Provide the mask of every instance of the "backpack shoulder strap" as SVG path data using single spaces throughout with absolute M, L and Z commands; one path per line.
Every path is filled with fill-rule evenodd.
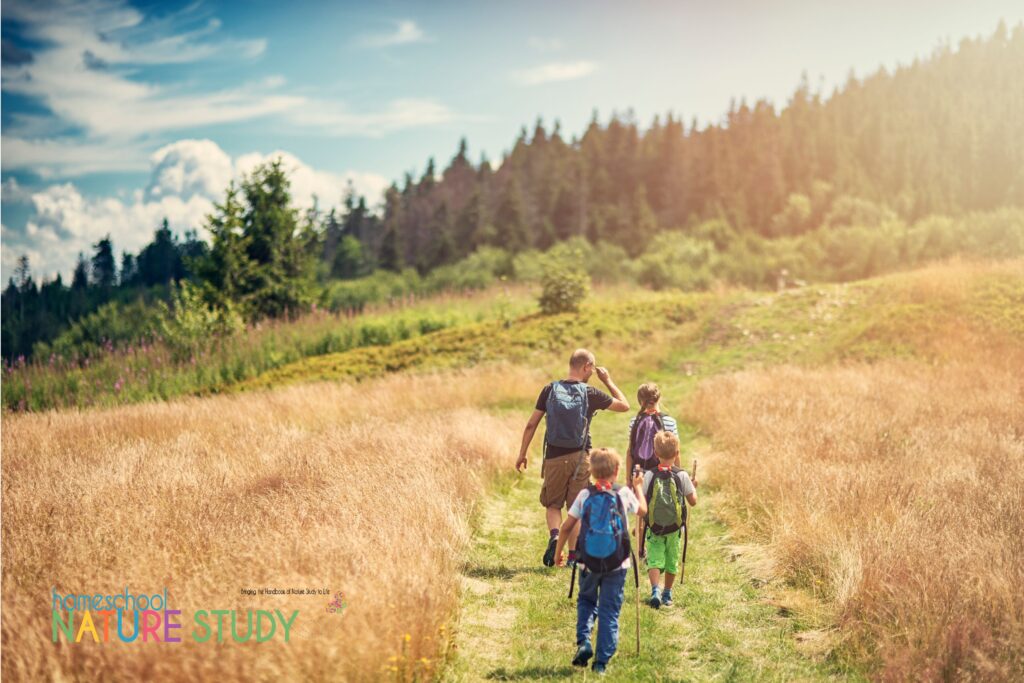
M 664 419 L 663 421 L 664 414 L 659 412 L 653 414 L 653 418 L 657 426 L 657 431 L 665 431 L 664 424 Z
M 643 409 L 641 409 L 634 418 L 632 428 L 631 427 L 627 453 L 632 455 L 635 462 L 636 455 L 634 452 L 634 448 L 636 437 L 641 419 L 643 415 Z

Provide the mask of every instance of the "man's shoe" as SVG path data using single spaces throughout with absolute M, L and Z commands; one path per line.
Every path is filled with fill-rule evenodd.
M 552 536 L 549 540 L 548 545 L 543 557 L 543 565 L 549 567 L 553 567 L 555 563 L 555 553 L 557 541 L 557 536 Z
M 662 593 L 661 602 L 661 606 L 668 608 L 674 604 L 670 590 L 666 590 Z
M 593 650 L 591 644 L 588 642 L 584 642 L 583 644 L 579 645 L 575 656 L 571 663 L 575 666 L 584 667 L 593 655 Z
M 661 595 L 659 590 L 656 588 L 652 589 L 652 593 L 648 603 L 652 608 L 657 609 L 661 606 Z
M 592 667 L 593 672 L 598 675 L 606 675 L 606 663 L 603 663 L 595 661 Z

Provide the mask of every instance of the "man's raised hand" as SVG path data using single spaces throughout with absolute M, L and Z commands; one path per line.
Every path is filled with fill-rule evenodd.
M 603 383 L 607 384 L 609 380 L 610 376 L 609 371 L 604 367 L 596 367 L 595 371 L 598 377 Z

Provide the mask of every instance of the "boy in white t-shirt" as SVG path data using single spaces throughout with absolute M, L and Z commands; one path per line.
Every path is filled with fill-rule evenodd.
M 622 458 L 613 449 L 602 448 L 591 452 L 590 467 L 595 483 L 580 492 L 571 506 L 559 534 L 555 554 L 557 565 L 563 565 L 565 541 L 578 523 L 582 522 L 577 544 L 577 561 L 581 571 L 577 610 L 577 651 L 572 663 L 577 666 L 585 666 L 590 658 L 596 655 L 592 670 L 602 674 L 617 648 L 619 616 L 624 598 L 624 583 L 631 564 L 628 519 L 633 514 L 646 515 L 647 505 L 642 493 L 643 478 L 639 474 L 633 478 L 631 489 L 614 485 Z M 595 619 L 600 621 L 596 652 L 590 643 Z

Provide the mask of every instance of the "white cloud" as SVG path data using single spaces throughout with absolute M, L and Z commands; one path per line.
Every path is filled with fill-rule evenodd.
M 420 27 L 412 20 L 403 20 L 396 22 L 394 31 L 388 33 L 364 35 L 359 42 L 363 45 L 369 47 L 384 47 L 423 42 L 428 41 L 427 37 Z
M 594 62 L 582 60 L 573 62 L 554 62 L 530 68 L 512 72 L 512 79 L 521 85 L 530 86 L 561 81 L 572 80 L 588 76 L 596 70 L 597 66 Z
M 258 164 L 280 157 L 289 175 L 294 204 L 301 209 L 311 206 L 316 195 L 322 208 L 338 205 L 348 182 L 374 206 L 379 200 L 389 181 L 378 174 L 353 171 L 338 173 L 315 169 L 286 151 L 244 154 L 234 160 L 211 140 L 179 140 L 160 149 L 150 157 L 151 175 L 147 188 L 134 190 L 129 199 L 85 197 L 73 183 L 53 184 L 29 196 L 32 212 L 23 231 L 3 227 L 2 267 L 13 268 L 20 254 L 27 254 L 37 279 L 60 272 L 67 275 L 73 267 L 79 252 L 91 253 L 93 245 L 109 233 L 116 249 L 135 252 L 151 240 L 153 232 L 166 216 L 173 230 L 201 229 L 215 201 L 221 200 L 229 180 L 239 179 Z M 13 178 L 3 184 L 5 202 L 10 192 L 26 194 Z
M 52 185 L 32 195 L 33 212 L 23 231 L 15 231 L 4 225 L 3 237 L 3 265 L 5 270 L 13 265 L 21 254 L 28 254 L 34 275 L 38 279 L 62 272 L 66 275 L 73 267 L 79 252 L 91 253 L 93 244 L 110 234 L 117 250 L 136 251 L 151 240 L 153 232 L 166 216 L 172 228 L 178 231 L 199 226 L 212 206 L 207 198 L 196 195 L 186 200 L 176 196 L 163 197 L 158 201 L 138 201 L 126 202 L 113 198 L 86 199 L 72 183 Z
M 221 196 L 234 174 L 232 159 L 212 140 L 194 140 L 188 139 L 175 142 L 158 149 L 151 157 L 152 170 L 149 184 L 145 191 L 146 200 L 155 200 L 168 195 L 186 197 L 197 195 L 212 199 Z
M 254 56 L 262 51 L 263 41 L 241 43 L 229 39 L 205 40 L 219 28 L 219 22 L 213 19 L 198 31 L 180 31 L 168 36 L 155 36 L 138 11 L 120 2 L 70 4 L 57 11 L 50 7 L 16 1 L 4 3 L 5 16 L 22 22 L 25 36 L 41 44 L 29 62 L 3 66 L 4 91 L 39 99 L 61 121 L 83 129 L 89 136 L 124 140 L 140 135 L 196 126 L 242 120 L 280 111 L 299 104 L 298 98 L 264 94 L 251 87 L 203 94 L 184 94 L 174 89 L 135 80 L 126 68 L 148 64 L 173 64 L 198 61 L 222 54 Z
M 49 114 L 14 112 L 3 132 L 3 170 L 26 169 L 45 178 L 67 178 L 95 172 L 144 170 L 154 144 L 206 126 L 274 117 L 296 128 L 305 127 L 320 134 L 377 136 L 395 130 L 450 121 L 455 116 L 446 106 L 427 99 L 397 99 L 382 109 L 356 112 L 340 103 L 288 92 L 284 78 L 276 75 L 224 89 L 201 90 L 193 82 L 159 83 L 141 80 L 137 66 L 204 61 L 217 58 L 255 58 L 266 49 L 265 39 L 239 40 L 220 35 L 221 21 L 206 16 L 196 3 L 177 12 L 158 17 L 146 16 L 123 0 L 99 0 L 55 6 L 24 0 L 9 0 L 4 3 L 4 18 L 18 22 L 20 34 L 38 46 L 32 49 L 31 59 L 4 62 L 2 70 L 4 92 L 28 97 L 41 103 Z M 370 38 L 376 45 L 395 45 L 428 40 L 413 20 L 397 22 L 393 33 Z
M 146 156 L 140 145 L 128 142 L 112 141 L 103 142 L 37 138 L 28 139 L 4 135 L 3 140 L 2 166 L 4 171 L 19 170 L 29 170 L 45 178 L 73 176 L 96 172 L 115 171 L 137 171 L 146 169 Z

